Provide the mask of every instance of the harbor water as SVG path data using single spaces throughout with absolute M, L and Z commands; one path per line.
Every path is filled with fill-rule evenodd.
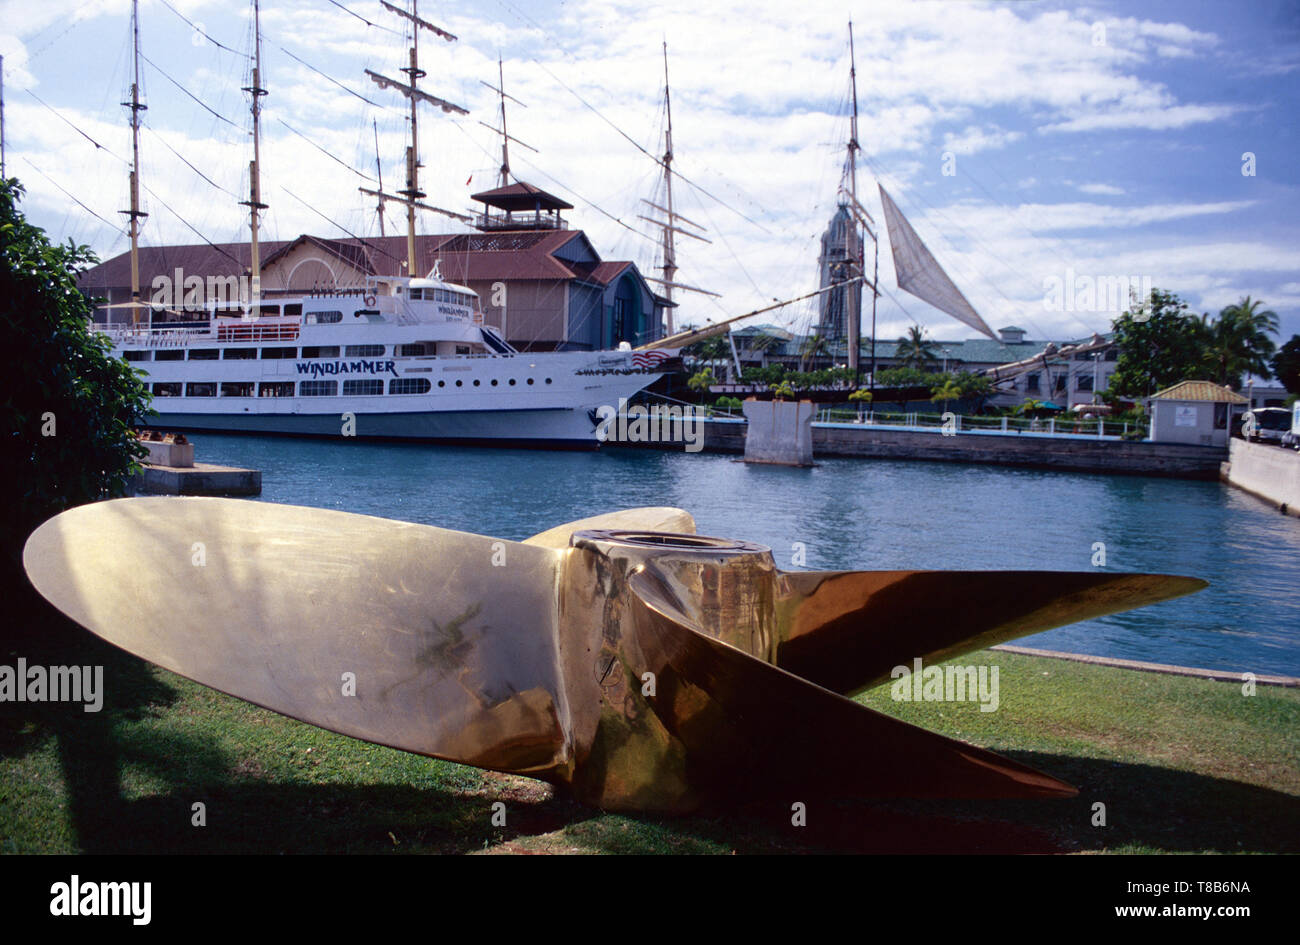
M 1122 658 L 1236 671 L 1300 676 L 1300 519 L 1284 516 L 1252 497 L 1219 483 L 1132 476 L 1110 476 L 946 463 L 828 459 L 808 469 L 746 465 L 726 455 L 618 448 L 585 453 L 459 448 L 349 441 L 203 435 L 194 437 L 201 461 L 263 470 L 263 501 L 314 506 L 405 520 L 518 540 L 569 520 L 640 505 L 678 505 L 694 514 L 700 534 L 748 539 L 770 546 L 779 566 L 789 569 L 800 552 L 806 569 L 1094 570 L 1103 550 L 1105 571 L 1179 573 L 1206 579 L 1211 586 L 1189 597 L 1070 626 L 1016 641 L 1023 645 Z

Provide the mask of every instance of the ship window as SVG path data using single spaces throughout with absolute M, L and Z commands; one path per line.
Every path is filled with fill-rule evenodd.
M 302 312 L 302 303 L 289 303 L 284 306 L 284 312 L 285 316 L 301 316 Z
M 492 387 L 493 386 L 498 386 L 498 379 L 494 378 L 490 381 Z
M 340 348 L 337 346 L 311 346 L 302 348 L 301 356 L 303 359 L 326 358 L 335 358 L 339 357 Z
M 344 396 L 358 396 L 383 395 L 383 380 L 379 379 L 344 380 L 343 389 Z
M 430 381 L 425 378 L 398 378 L 389 381 L 389 394 L 421 394 L 429 392 L 432 386 Z
M 547 384 L 551 384 L 553 379 L 549 377 L 545 379 L 545 383 Z
M 345 347 L 345 357 L 359 357 L 366 358 L 383 356 L 385 352 L 385 345 L 350 345 Z
M 293 359 L 297 357 L 297 349 L 293 347 L 266 347 L 261 349 L 261 355 L 262 359 Z
M 337 396 L 337 381 L 329 380 L 331 381 L 306 381 L 300 382 L 298 392 L 300 396 Z
M 513 377 L 509 379 L 509 384 L 510 386 L 514 386 L 516 385 L 516 381 Z
M 476 378 L 473 382 L 473 386 L 477 387 L 481 385 L 481 381 L 477 379 Z
M 222 382 L 220 388 L 220 393 L 222 397 L 252 397 L 254 392 L 254 382 Z
M 426 345 L 423 343 L 412 343 L 398 346 L 397 354 L 400 356 L 423 356 L 426 352 Z
M 457 345 L 455 353 L 458 355 L 466 355 L 470 353 L 470 347 L 466 345 Z
M 530 385 L 534 384 L 534 379 L 530 377 L 530 378 L 527 379 L 527 384 Z
M 179 361 L 184 359 L 184 351 L 179 349 L 170 349 L 168 350 L 158 350 L 154 352 L 154 361 Z
M 413 300 L 423 300 L 423 290 L 419 288 L 412 288 L 409 292 L 409 298 Z
M 308 322 L 313 321 L 318 324 L 330 324 L 342 322 L 343 312 L 336 310 L 328 310 L 313 312 L 308 314 Z
M 294 382 L 263 382 L 259 384 L 259 397 L 292 397 L 294 393 Z
M 219 349 L 190 349 L 188 357 L 189 360 L 217 360 L 219 357 Z
M 258 314 L 262 316 L 279 316 L 280 312 L 280 306 L 277 304 L 262 304 L 258 306 Z
M 458 379 L 455 383 L 457 387 L 459 387 L 463 386 L 463 381 Z
M 445 387 L 445 381 L 441 380 L 438 383 L 438 387 L 443 388 Z
M 149 360 L 150 351 L 146 350 L 129 350 L 124 352 L 124 358 L 128 361 L 145 361 Z
M 224 349 L 223 354 L 223 358 L 227 360 L 244 360 L 257 358 L 257 350 L 254 348 L 239 348 L 237 349 Z
M 174 397 L 181 396 L 181 383 L 155 383 L 153 386 L 153 394 L 157 397 Z
M 193 397 L 216 397 L 216 382 L 202 382 L 200 383 L 188 383 L 185 390 L 186 396 Z

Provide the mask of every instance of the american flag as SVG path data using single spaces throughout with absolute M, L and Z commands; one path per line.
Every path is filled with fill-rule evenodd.
M 676 355 L 676 351 L 672 349 L 654 349 L 646 351 L 637 351 L 633 353 L 632 361 L 635 368 L 644 369 L 653 369 L 658 367 L 663 363 Z

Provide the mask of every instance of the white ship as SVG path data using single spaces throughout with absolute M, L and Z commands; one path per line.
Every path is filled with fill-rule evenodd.
M 253 60 L 251 96 L 253 156 L 249 174 L 250 280 L 237 301 L 210 302 L 202 313 L 173 311 L 141 300 L 137 238 L 142 217 L 138 193 L 140 104 L 138 0 L 132 6 L 134 81 L 131 88 L 132 162 L 130 225 L 132 281 L 131 324 L 96 324 L 112 341 L 116 353 L 144 373 L 158 416 L 148 424 L 161 429 L 359 437 L 509 446 L 596 448 L 602 407 L 618 410 L 624 401 L 655 381 L 678 349 L 635 350 L 519 352 L 485 321 L 475 291 L 443 280 L 436 265 L 426 278 L 373 276 L 360 288 L 335 288 L 302 297 L 261 296 L 258 235 L 260 214 L 259 139 L 261 42 L 257 0 L 253 4 Z M 406 82 L 367 72 L 378 86 L 400 91 L 410 102 L 406 187 L 396 194 L 362 191 L 407 206 L 407 273 L 415 272 L 416 208 L 467 218 L 423 203 L 418 177 L 418 103 L 433 104 L 448 112 L 465 110 L 419 89 L 417 34 L 422 29 L 452 41 L 456 38 L 419 17 L 414 2 L 409 13 L 385 2 L 385 7 L 410 22 L 412 44 Z M 503 183 L 509 174 L 503 116 Z
M 147 326 L 97 325 L 114 343 L 115 353 L 144 373 L 159 418 L 149 424 L 164 429 L 364 437 L 489 445 L 595 448 L 599 407 L 618 405 L 661 376 L 654 370 L 676 352 L 669 348 L 652 351 L 518 352 L 483 320 L 477 297 L 470 289 L 440 280 L 436 268 L 429 278 L 377 277 L 362 291 L 263 300 L 255 307 L 211 304 L 206 325 L 165 321 Z

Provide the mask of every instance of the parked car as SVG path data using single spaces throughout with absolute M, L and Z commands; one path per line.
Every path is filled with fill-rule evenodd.
M 1292 412 L 1284 408 L 1267 407 L 1250 410 L 1245 413 L 1243 429 L 1251 429 L 1250 439 L 1257 442 L 1282 443 L 1284 435 L 1291 433 L 1293 428 L 1293 419 Z

